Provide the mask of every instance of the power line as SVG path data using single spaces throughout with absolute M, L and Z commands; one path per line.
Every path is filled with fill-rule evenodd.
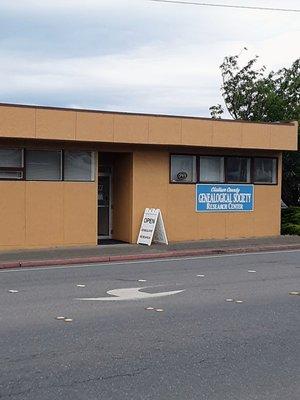
M 165 3 L 182 4 L 189 5 L 204 6 L 219 7 L 228 8 L 243 9 L 258 10 L 269 11 L 290 12 L 300 12 L 300 9 L 296 9 L 274 8 L 268 7 L 246 6 L 236 5 L 222 4 L 204 3 L 200 2 L 184 1 L 176 0 L 150 0 L 148 1 Z

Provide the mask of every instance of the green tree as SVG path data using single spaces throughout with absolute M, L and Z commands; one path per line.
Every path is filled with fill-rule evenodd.
M 241 68 L 239 64 L 239 55 L 226 57 L 220 67 L 223 81 L 221 89 L 223 98 L 227 109 L 232 118 L 254 121 L 270 122 L 283 121 L 298 121 L 300 124 L 300 58 L 294 61 L 290 68 L 282 68 L 276 72 L 272 71 L 266 74 L 266 67 L 257 67 L 258 56 L 251 59 Z M 285 152 L 283 155 L 283 176 L 282 197 L 284 202 L 288 205 L 299 205 L 300 199 L 300 151 L 296 152 Z M 224 111 L 221 105 L 211 106 L 210 108 L 212 118 L 220 118 Z

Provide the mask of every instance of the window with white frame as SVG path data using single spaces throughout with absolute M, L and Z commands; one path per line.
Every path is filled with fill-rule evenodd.
M 171 155 L 171 182 L 182 183 L 191 183 L 196 182 L 196 156 L 190 155 Z
M 23 179 L 24 175 L 24 164 L 23 149 L 16 149 L 0 148 L 0 179 L 15 180 L 19 180 Z
M 277 182 L 277 159 L 275 158 L 265 158 L 259 157 L 254 159 L 253 173 L 254 177 L 253 176 L 254 183 L 265 183 L 276 184 Z
M 200 182 L 224 182 L 224 157 L 210 156 L 200 156 L 199 168 L 200 168 L 199 174 L 199 178 Z
M 58 181 L 62 180 L 62 150 L 26 150 L 26 180 L 33 180 Z
M 70 150 L 64 152 L 64 180 L 69 181 L 94 181 L 94 171 L 95 167 L 94 158 L 94 152 L 88 151 L 68 151 Z

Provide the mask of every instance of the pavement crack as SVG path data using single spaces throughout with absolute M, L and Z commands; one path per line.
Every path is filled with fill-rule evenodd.
M 70 388 L 74 386 L 79 384 L 83 384 L 93 382 L 103 381 L 120 378 L 127 377 L 131 378 L 139 375 L 150 368 L 141 368 L 143 369 L 135 370 L 130 372 L 118 373 L 112 375 L 93 377 L 88 378 L 84 379 L 76 380 L 72 382 L 64 384 L 60 384 L 31 387 L 25 390 L 21 390 L 17 392 L 4 393 L 0 393 L 0 399 L 9 398 L 13 396 L 18 396 L 27 394 L 33 391 L 49 389 L 50 388 Z
M 117 378 L 128 377 L 133 377 L 139 375 L 148 369 L 149 368 L 144 368 L 142 369 L 130 372 L 113 374 L 114 375 L 102 376 L 96 377 L 83 379 L 74 381 L 72 383 L 64 385 L 58 385 L 58 387 L 72 386 L 75 385 L 84 383 L 108 380 Z
M 211 360 L 209 359 L 211 358 L 206 358 L 199 360 L 194 364 L 200 364 L 204 363 Z
M 49 357 L 55 357 L 57 356 L 57 352 L 49 352 L 45 353 L 37 353 L 26 355 L 22 356 L 24 357 L 15 358 L 5 357 L 4 360 L 7 363 L 15 363 L 32 361 L 46 356 Z
M 3 394 L 0 393 L 0 399 L 9 398 L 13 396 L 18 396 L 28 394 L 30 391 L 31 393 L 32 388 L 28 388 L 30 389 L 22 390 L 24 391 L 14 392 L 6 394 L 5 393 Z
M 139 375 L 143 372 L 147 370 L 149 368 L 143 368 L 143 369 L 135 371 L 128 373 L 124 373 L 112 375 L 104 377 L 101 377 L 102 380 L 107 380 L 122 377 L 133 377 L 137 375 Z
M 137 279 L 129 279 L 117 278 L 114 280 L 118 281 L 131 282 L 137 282 Z

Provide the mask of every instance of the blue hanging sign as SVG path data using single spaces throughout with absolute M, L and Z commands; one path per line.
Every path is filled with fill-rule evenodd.
M 254 207 L 254 186 L 245 184 L 241 185 L 237 184 L 196 184 L 196 212 L 242 212 L 253 211 Z

